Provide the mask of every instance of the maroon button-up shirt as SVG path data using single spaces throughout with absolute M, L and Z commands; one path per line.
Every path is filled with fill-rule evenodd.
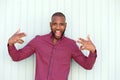
M 93 67 L 96 57 L 96 53 L 90 53 L 88 57 L 84 56 L 76 44 L 76 42 L 64 36 L 54 45 L 52 38 L 52 34 L 51 33 L 46 35 L 41 36 L 37 36 L 28 43 L 24 48 L 18 50 L 14 47 L 16 46 L 8 46 L 8 50 L 10 55 L 14 61 L 19 61 L 26 58 L 30 56 L 34 53 L 36 54 L 36 71 L 35 80 L 68 80 L 68 76 L 70 68 L 71 59 L 73 58 L 77 63 L 86 69 L 91 69 Z

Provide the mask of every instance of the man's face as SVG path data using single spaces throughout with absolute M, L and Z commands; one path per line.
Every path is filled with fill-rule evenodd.
M 50 24 L 52 33 L 54 37 L 54 39 L 58 39 L 57 40 L 61 38 L 63 35 L 65 31 L 66 27 L 66 25 L 65 18 L 61 16 L 55 16 L 52 18 L 52 22 Z

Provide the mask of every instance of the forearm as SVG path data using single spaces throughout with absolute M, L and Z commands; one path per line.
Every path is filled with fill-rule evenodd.
M 16 47 L 13 45 L 9 45 L 8 43 L 8 50 L 9 54 L 11 57 L 13 61 L 19 61 L 19 55 L 18 55 Z
M 77 50 L 76 54 L 77 52 L 76 56 L 73 56 L 74 60 L 80 65 L 84 68 L 88 70 L 92 69 L 93 66 L 95 62 L 97 56 L 97 52 L 93 53 L 91 51 L 88 57 L 86 56 L 80 51 L 78 52 Z
M 15 46 L 13 45 L 8 45 L 8 50 L 9 54 L 11 57 L 13 61 L 19 61 L 24 59 L 30 56 L 34 53 L 34 49 L 29 46 L 29 44 L 24 47 L 24 48 L 17 50 Z
M 88 66 L 87 67 L 88 69 L 92 69 L 93 66 L 96 60 L 97 55 L 97 51 L 95 49 L 95 52 L 90 52 L 89 56 L 87 58 L 87 62 L 86 62 Z

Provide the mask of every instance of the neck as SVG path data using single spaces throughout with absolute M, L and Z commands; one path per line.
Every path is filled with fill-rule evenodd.
M 58 39 L 53 38 L 53 43 L 56 44 L 58 40 Z

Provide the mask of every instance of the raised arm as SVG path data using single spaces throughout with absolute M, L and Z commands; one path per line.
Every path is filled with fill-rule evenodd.
M 19 30 L 11 36 L 8 41 L 8 50 L 9 54 L 11 57 L 13 61 L 19 61 L 28 57 L 34 53 L 34 49 L 31 45 L 32 42 L 29 42 L 26 46 L 21 49 L 17 50 L 15 46 L 15 43 L 20 43 L 21 45 L 24 41 L 20 38 L 27 36 L 26 35 L 25 33 L 20 33 L 20 30 Z
M 93 66 L 95 62 L 97 56 L 96 51 L 96 49 L 94 45 L 90 39 L 88 35 L 88 40 L 87 40 L 80 38 L 79 39 L 77 42 L 82 44 L 80 48 L 80 50 L 76 44 L 75 44 L 73 49 L 74 49 L 72 56 L 75 61 L 84 68 L 89 70 L 92 69 Z M 88 57 L 84 55 L 81 51 L 82 50 L 89 50 L 90 52 Z

